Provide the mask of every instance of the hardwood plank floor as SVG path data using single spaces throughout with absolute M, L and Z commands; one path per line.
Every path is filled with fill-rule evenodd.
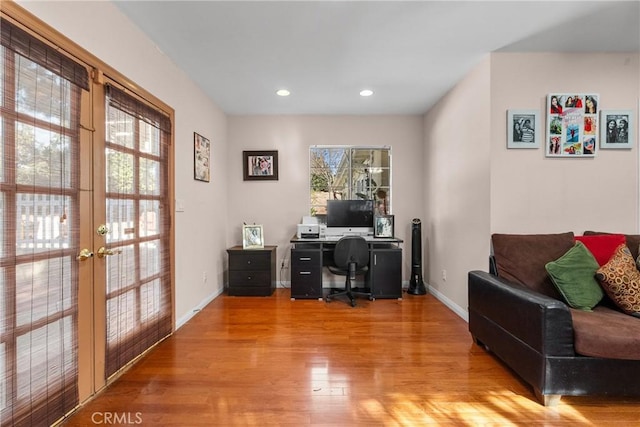
M 66 426 L 119 425 L 169 426 L 422 426 L 507 426 L 511 425 L 566 426 L 639 425 L 640 400 L 605 397 L 564 397 L 556 407 L 547 408 L 538 404 L 531 389 L 493 356 L 472 343 L 466 323 L 431 295 L 418 296 L 406 295 L 403 300 L 359 300 L 356 308 L 340 301 L 328 303 L 315 300 L 289 300 L 289 289 L 278 289 L 273 297 L 218 297 L 171 337 L 160 344 L 110 386 L 62 424 Z

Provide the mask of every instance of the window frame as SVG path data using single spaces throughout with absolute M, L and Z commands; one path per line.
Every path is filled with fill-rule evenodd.
M 382 199 L 374 195 L 372 198 L 375 202 L 375 215 L 388 215 L 392 214 L 393 175 L 392 156 L 392 147 L 388 145 L 379 146 L 361 145 L 313 145 L 309 147 L 309 171 L 308 175 L 309 195 L 309 206 L 308 211 L 311 216 L 323 216 L 326 211 L 326 200 L 338 199 L 338 197 L 327 196 L 324 204 L 320 203 L 314 203 L 313 176 L 313 172 L 317 167 L 314 166 L 313 154 L 314 150 L 344 150 L 347 154 L 347 158 L 345 162 L 347 165 L 347 176 L 342 179 L 349 184 L 340 199 L 347 200 L 363 200 L 359 197 L 352 193 L 358 194 L 357 190 L 371 190 L 360 180 L 354 182 L 354 171 L 358 170 L 361 164 L 354 165 L 354 152 L 371 151 L 372 153 L 375 151 L 385 152 L 388 160 L 388 166 L 380 167 L 383 170 L 388 168 L 388 185 L 377 185 L 377 189 L 386 188 L 387 190 Z M 369 172 L 365 178 L 371 182 L 373 173 Z M 367 196 L 371 196 L 370 192 Z

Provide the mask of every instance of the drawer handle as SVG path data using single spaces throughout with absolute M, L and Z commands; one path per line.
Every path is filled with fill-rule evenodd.
M 251 260 L 249 260 L 248 259 L 247 264 L 251 264 Z
M 307 271 L 303 271 L 298 274 L 303 275 L 309 275 L 312 273 Z
M 251 276 L 247 276 L 247 280 L 251 280 L 253 278 Z
M 300 261 L 309 261 L 312 259 L 309 257 L 302 257 L 301 256 Z

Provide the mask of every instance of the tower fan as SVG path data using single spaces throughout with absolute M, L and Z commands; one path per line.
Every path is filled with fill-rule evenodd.
M 414 218 L 412 221 L 412 259 L 411 266 L 412 264 L 410 284 L 407 293 L 415 295 L 423 295 L 427 293 L 426 287 L 423 280 L 422 270 L 421 237 L 421 222 L 419 218 Z

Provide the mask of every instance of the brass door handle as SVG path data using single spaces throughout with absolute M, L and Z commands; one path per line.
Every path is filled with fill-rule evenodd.
M 80 261 L 84 261 L 88 259 L 89 258 L 93 257 L 94 254 L 88 249 L 84 248 L 86 249 L 82 249 L 76 259 Z
M 98 258 L 102 258 L 106 256 L 109 256 L 121 253 L 122 251 L 118 249 L 119 250 L 114 250 L 108 249 L 103 246 L 98 249 L 97 256 Z

